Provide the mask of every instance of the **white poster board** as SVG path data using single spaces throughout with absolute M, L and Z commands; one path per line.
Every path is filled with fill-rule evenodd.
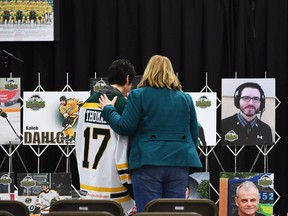
M 197 114 L 198 122 L 202 127 L 204 132 L 205 142 L 201 139 L 201 130 L 199 130 L 200 145 L 205 146 L 215 146 L 217 137 L 216 134 L 216 118 L 217 112 L 216 114 L 217 108 L 217 96 L 215 92 L 185 92 L 187 93 L 192 97 L 196 110 Z
M 24 102 L 23 109 L 23 145 L 59 145 L 66 144 L 62 138 L 65 127 L 62 126 L 64 118 L 59 109 L 60 101 L 60 97 L 64 96 L 68 99 L 75 99 L 80 102 L 84 102 L 89 96 L 89 91 L 75 92 L 53 92 L 24 92 L 24 97 L 23 98 Z M 72 128 L 75 130 L 77 126 L 77 119 Z
M 1 126 L 0 135 L 0 144 L 19 144 L 21 139 L 21 130 L 20 132 L 21 124 L 21 90 L 20 86 L 21 82 L 20 78 L 0 78 L 0 109 L 7 114 L 7 118 L 0 117 L 0 128 Z

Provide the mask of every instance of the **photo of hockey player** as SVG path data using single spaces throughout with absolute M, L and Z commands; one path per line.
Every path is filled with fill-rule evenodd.
M 72 98 L 68 98 L 67 100 L 67 97 L 63 95 L 60 98 L 59 112 L 63 115 L 63 119 L 64 117 L 62 124 L 63 130 L 63 138 L 65 141 L 66 142 L 75 142 L 74 129 L 73 127 L 77 120 L 79 116 L 79 112 L 78 114 L 79 109 L 83 103 L 83 101 L 78 100 L 80 99 Z
M 71 191 L 71 185 L 72 179 L 71 173 L 18 173 L 17 176 L 18 200 L 26 205 L 29 211 L 29 216 L 38 216 L 47 215 L 52 204 L 59 200 L 70 199 L 72 198 Z
M 89 97 L 89 91 L 58 92 L 55 91 L 51 92 L 23 92 L 23 145 L 57 145 L 74 144 L 75 128 L 76 130 L 78 119 L 78 113 L 79 105 Z M 60 100 L 61 97 L 62 103 Z
M 59 200 L 60 200 L 60 198 L 59 193 L 55 190 L 50 188 L 50 186 L 49 182 L 42 182 L 41 185 L 42 190 L 37 197 L 35 204 L 36 206 L 40 208 L 40 210 L 41 214 L 45 214 L 49 213 L 50 206 L 55 202 Z
M 20 129 L 21 119 L 20 106 L 21 108 L 20 89 L 20 78 L 0 78 L 0 108 L 1 112 L 0 116 L 0 128 L 1 126 L 0 135 L 0 144 L 19 144 L 21 140 L 21 133 Z

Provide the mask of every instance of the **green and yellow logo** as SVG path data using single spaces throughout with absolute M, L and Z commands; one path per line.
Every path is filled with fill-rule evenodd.
M 236 131 L 231 130 L 226 134 L 225 135 L 225 140 L 230 141 L 228 142 L 233 142 L 237 140 L 238 140 L 238 135 L 234 132 Z
M 5 174 L 1 176 L 0 180 L 0 184 L 7 185 L 12 183 L 12 178 L 9 177 L 8 174 Z
M 25 176 L 21 182 L 20 180 L 20 186 L 26 188 L 30 188 L 36 186 L 36 181 L 30 176 Z
M 26 204 L 30 204 L 32 202 L 32 198 L 31 197 L 27 197 L 26 199 L 25 197 L 25 202 Z
M 273 184 L 273 180 L 267 175 L 265 175 L 261 176 L 262 177 L 258 180 L 258 184 L 262 186 L 263 187 L 270 187 L 271 185 L 271 188 Z
M 203 95 L 203 96 L 200 97 L 196 102 L 196 107 L 205 108 L 206 108 L 211 106 L 211 102 L 208 98 L 208 97 Z
M 38 110 L 45 107 L 45 101 L 43 101 L 43 100 L 40 96 L 35 94 L 36 95 L 31 96 L 26 102 L 26 108 L 28 108 L 34 110 Z
M 10 90 L 18 89 L 18 85 L 16 84 L 14 80 L 11 79 L 7 81 L 7 84 L 5 84 L 5 89 Z

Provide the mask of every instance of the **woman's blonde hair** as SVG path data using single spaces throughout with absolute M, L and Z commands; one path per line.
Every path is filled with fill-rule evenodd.
M 159 55 L 153 55 L 150 59 L 147 65 L 141 80 L 137 86 L 138 87 L 148 86 L 162 88 L 162 87 L 166 87 L 170 89 L 178 90 L 182 90 L 182 87 L 173 69 L 171 62 L 168 57 L 163 56 Z

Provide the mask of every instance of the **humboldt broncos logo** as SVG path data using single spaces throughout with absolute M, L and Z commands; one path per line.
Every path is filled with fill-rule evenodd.
M 211 106 L 211 102 L 208 98 L 207 96 L 201 96 L 196 102 L 196 107 L 205 108 L 209 107 Z
M 263 187 L 272 187 L 273 183 L 273 181 L 268 175 L 265 175 L 261 176 L 262 177 L 258 180 L 258 184 L 262 186 Z
M 238 140 L 238 136 L 235 132 L 234 130 L 230 130 L 226 135 L 225 133 L 225 140 L 230 141 L 228 142 L 233 142 L 237 140 Z
M 26 108 L 29 108 L 33 110 L 38 110 L 45 107 L 45 101 L 43 101 L 43 100 L 39 95 L 35 94 L 36 95 L 32 95 L 26 102 Z
M 12 183 L 12 178 L 7 175 L 9 174 L 5 174 L 1 176 L 0 180 L 0 184 L 7 185 Z
M 36 181 L 30 176 L 25 176 L 20 183 L 21 187 L 28 188 L 26 189 L 36 186 Z
M 10 90 L 18 89 L 18 85 L 16 84 L 14 80 L 11 79 L 7 81 L 7 84 L 5 84 L 5 89 Z

